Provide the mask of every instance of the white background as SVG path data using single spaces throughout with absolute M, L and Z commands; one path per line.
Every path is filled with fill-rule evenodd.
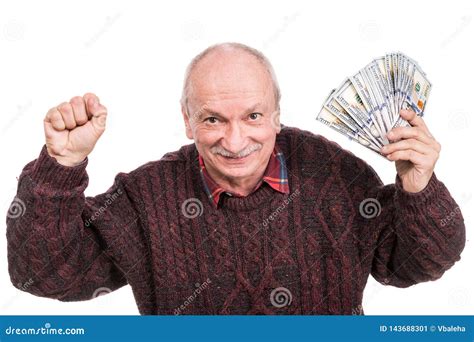
M 91 156 L 88 168 L 90 183 L 85 195 L 93 195 L 106 191 L 119 171 L 126 172 L 191 142 L 186 139 L 180 112 L 179 101 L 184 70 L 193 56 L 211 44 L 228 41 L 241 42 L 262 50 L 273 63 L 282 89 L 282 123 L 306 129 L 325 136 L 364 159 L 373 166 L 386 184 L 394 182 L 394 164 L 346 139 L 314 120 L 329 90 L 374 58 L 388 52 L 401 51 L 419 62 L 433 84 L 425 115 L 428 127 L 443 147 L 436 171 L 462 209 L 467 229 L 467 243 L 461 260 L 438 281 L 419 284 L 406 289 L 383 286 L 370 277 L 363 301 L 365 314 L 474 314 L 472 227 L 473 223 L 473 91 L 474 29 L 472 1 L 427 2 L 417 1 L 325 1 L 167 1 L 3 1 L 0 5 L 0 121 L 1 143 L 0 212 L 5 216 L 16 191 L 16 178 L 26 163 L 36 158 L 44 142 L 42 120 L 48 109 L 76 95 L 94 91 L 109 110 L 107 130 Z M 0 314 L 138 314 L 130 286 L 91 301 L 71 303 L 39 298 L 15 289 L 9 282 L 4 222 L 1 226 L 0 253 Z

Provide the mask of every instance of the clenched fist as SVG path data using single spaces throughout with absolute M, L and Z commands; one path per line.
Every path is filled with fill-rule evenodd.
M 75 166 L 81 163 L 90 153 L 105 129 L 107 110 L 100 102 L 96 94 L 88 93 L 82 97 L 78 96 L 74 97 L 68 102 L 63 102 L 59 106 L 51 108 L 48 112 L 44 120 L 44 127 L 47 150 L 50 156 L 55 158 L 61 164 L 67 166 Z

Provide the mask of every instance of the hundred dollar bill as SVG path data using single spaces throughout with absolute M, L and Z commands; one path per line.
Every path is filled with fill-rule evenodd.
M 383 145 L 384 135 L 383 129 L 381 127 L 383 124 L 381 116 L 380 109 L 379 105 L 375 99 L 373 93 L 369 89 L 371 85 L 366 82 L 367 77 L 369 77 L 364 75 L 364 70 L 362 70 L 357 73 L 351 77 L 349 79 L 352 85 L 353 86 L 367 111 L 370 118 L 373 118 L 374 124 L 374 128 L 378 135 L 373 134 L 373 129 L 368 133 L 376 139 L 379 143 L 379 144 Z
M 412 109 L 419 115 L 423 115 L 430 92 L 432 86 L 430 82 L 419 68 L 415 66 L 412 78 L 410 80 L 408 87 L 406 97 L 401 109 L 410 107 Z
M 381 71 L 380 71 L 376 62 L 371 62 L 365 69 L 368 76 L 369 80 L 372 85 L 371 89 L 374 96 L 378 105 L 381 119 L 382 123 L 382 137 L 386 134 L 392 125 L 391 115 L 389 111 L 389 105 L 386 100 L 387 96 L 385 95 L 386 89 Z
M 323 106 L 320 112 L 317 117 L 317 120 L 321 122 L 327 126 L 333 129 L 350 139 L 355 141 L 364 146 L 380 154 L 380 149 L 369 142 L 369 141 L 359 134 L 355 133 L 338 118 L 333 114 L 325 107 Z
M 390 98 L 391 109 L 392 117 L 392 122 L 396 122 L 397 110 L 395 103 L 394 90 L 394 80 L 393 65 L 391 57 L 391 54 L 386 54 L 384 58 L 384 67 L 386 75 L 388 90 Z
M 340 104 L 334 99 L 335 91 L 333 91 L 328 97 L 323 106 L 328 109 L 331 113 L 337 117 L 353 131 L 359 135 L 363 136 L 367 140 L 371 142 L 374 146 L 378 148 L 382 147 L 378 140 L 371 135 L 368 127 L 362 126 L 358 124 Z
M 385 57 L 381 57 L 374 60 L 374 63 L 378 66 L 375 70 L 378 74 L 381 80 L 381 90 L 383 94 L 384 100 L 387 105 L 388 112 L 390 124 L 391 122 L 392 126 L 395 120 L 396 111 L 393 105 L 394 104 L 393 97 L 393 93 L 390 86 L 388 76 L 388 72 L 386 68 Z
M 337 89 L 334 97 L 339 104 L 347 111 L 358 124 L 360 127 L 364 127 L 368 128 L 369 134 L 377 139 L 381 138 L 380 137 L 380 131 L 376 125 L 374 120 L 369 114 L 364 106 L 362 100 L 353 86 L 349 79 L 346 79 L 341 86 Z
M 401 109 L 412 109 L 417 115 L 422 116 L 424 115 L 424 110 L 432 87 L 431 82 L 427 79 L 425 74 L 415 65 L 414 66 L 413 74 L 407 83 L 405 94 L 402 100 Z M 409 126 L 408 122 L 400 117 L 399 117 L 393 127 Z

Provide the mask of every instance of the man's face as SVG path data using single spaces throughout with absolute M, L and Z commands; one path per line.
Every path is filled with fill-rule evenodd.
M 276 110 L 275 98 L 272 81 L 270 76 L 262 64 L 254 57 L 244 52 L 235 51 L 212 52 L 197 64 L 191 76 L 191 85 L 188 95 L 188 102 L 189 118 L 184 107 L 183 110 L 187 136 L 195 141 L 196 146 L 210 173 L 226 179 L 241 179 L 250 178 L 259 172 L 263 173 L 275 145 L 276 134 L 280 132 L 279 123 L 279 114 Z

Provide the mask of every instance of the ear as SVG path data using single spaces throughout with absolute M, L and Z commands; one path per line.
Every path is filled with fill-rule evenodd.
M 278 125 L 277 132 L 275 133 L 279 134 L 281 131 L 280 115 L 280 110 L 278 108 L 278 116 L 277 114 L 278 121 Z
M 181 109 L 185 125 L 185 129 L 187 138 L 192 140 L 193 139 L 193 133 L 191 128 L 190 121 L 187 109 L 184 105 L 181 105 Z
M 280 108 L 278 108 L 272 113 L 271 120 L 272 124 L 276 131 L 276 134 L 278 134 L 281 132 L 280 115 Z

